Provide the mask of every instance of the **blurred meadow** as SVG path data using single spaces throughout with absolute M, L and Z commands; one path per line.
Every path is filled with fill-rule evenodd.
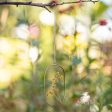
M 0 6 L 0 112 L 112 112 L 112 0 L 99 0 L 99 2 L 95 4 L 91 2 L 87 3 L 70 4 L 62 5 L 55 7 L 48 7 L 51 13 L 47 10 L 43 8 L 27 6 L 12 6 L 6 5 Z M 32 2 L 38 2 L 47 3 L 51 1 L 47 0 L 32 0 Z M 55 0 L 58 2 L 66 2 L 71 0 Z M 6 0 L 9 1 L 31 1 L 29 0 Z

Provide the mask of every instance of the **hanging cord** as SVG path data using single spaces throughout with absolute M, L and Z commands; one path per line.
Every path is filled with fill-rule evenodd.
M 57 28 L 56 23 L 56 10 L 55 8 L 54 15 L 54 20 L 53 33 L 53 64 L 56 64 L 56 26 Z

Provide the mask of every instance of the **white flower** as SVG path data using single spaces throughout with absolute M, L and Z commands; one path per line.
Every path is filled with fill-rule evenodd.
M 39 16 L 40 20 L 43 24 L 49 25 L 53 26 L 51 25 L 54 25 L 55 17 L 54 13 L 51 13 L 45 10 L 41 12 Z
M 37 59 L 39 55 L 39 49 L 38 51 L 37 47 L 31 47 L 29 50 L 29 56 L 32 62 L 34 63 Z
M 98 25 L 92 26 L 94 27 L 94 31 L 92 33 L 92 39 L 96 40 L 98 42 L 103 43 L 107 41 L 110 42 L 108 41 L 112 41 L 112 21 L 108 20 L 107 19 L 107 24 L 106 25 L 102 25 L 96 24 Z
M 76 29 L 75 28 L 75 18 L 73 16 L 63 15 L 59 18 L 59 32 L 63 35 L 73 35 L 74 34 Z
M 90 100 L 90 94 L 89 96 L 88 92 L 84 92 L 82 95 L 82 97 L 80 99 L 80 103 L 82 104 L 86 104 L 87 103 L 88 104 Z
M 21 24 L 19 25 L 15 28 L 15 32 L 14 32 L 17 36 L 18 37 L 22 39 L 26 39 L 25 40 L 29 37 L 28 25 L 26 24 Z
M 89 31 L 87 27 L 87 26 L 84 25 L 79 22 L 77 24 L 77 28 L 76 29 L 78 33 L 79 33 L 78 38 L 81 44 L 82 43 L 88 42 L 88 39 Z

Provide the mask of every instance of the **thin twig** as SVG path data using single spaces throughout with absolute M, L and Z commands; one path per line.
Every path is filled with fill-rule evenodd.
M 52 12 L 47 8 L 49 7 L 53 7 L 66 4 L 75 4 L 83 2 L 83 3 L 86 2 L 91 2 L 95 3 L 100 1 L 96 0 L 79 0 L 77 1 L 72 2 L 68 2 L 54 3 L 44 3 L 30 2 L 10 2 L 6 1 L 4 2 L 0 2 L 0 5 L 17 5 L 15 6 L 24 5 L 31 6 L 40 7 L 44 8 L 50 12 Z
M 47 6 L 42 7 L 44 8 L 50 12 L 51 12 L 48 8 Z

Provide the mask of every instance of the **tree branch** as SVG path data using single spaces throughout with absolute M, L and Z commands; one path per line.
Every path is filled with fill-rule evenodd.
M 30 2 L 10 2 L 6 1 L 4 2 L 0 2 L 0 5 L 17 5 L 15 6 L 24 5 L 31 6 L 40 7 L 44 8 L 50 12 L 51 11 L 47 8 L 49 7 L 53 7 L 66 4 L 74 4 L 84 2 L 82 3 L 87 2 L 91 2 L 95 3 L 100 1 L 96 0 L 77 0 L 79 1 L 69 2 L 65 2 L 57 3 L 53 2 L 49 3 L 44 3 Z

